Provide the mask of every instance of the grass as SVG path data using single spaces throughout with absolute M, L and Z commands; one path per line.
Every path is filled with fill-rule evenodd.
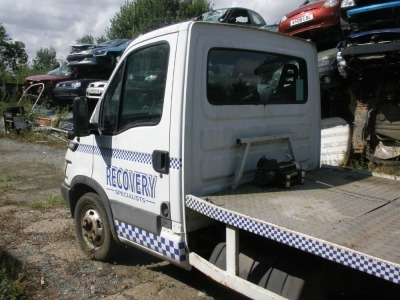
M 15 186 L 9 182 L 13 181 L 12 180 L 12 178 L 6 175 L 0 175 L 0 193 L 3 194 L 9 191 L 15 190 Z
M 8 254 L 0 249 L 0 299 L 4 300 L 8 300 L 19 299 L 23 296 L 25 288 L 25 284 L 24 280 L 25 276 L 25 272 L 24 268 L 21 263 L 17 261 L 12 257 Z
M 398 166 L 397 167 L 394 161 L 394 164 L 386 163 L 388 164 L 380 164 L 374 163 L 363 157 L 355 157 L 351 159 L 346 163 L 341 166 L 346 167 L 357 170 L 383 174 L 395 176 L 400 176 L 400 170 Z M 399 162 L 396 163 L 399 164 Z
M 34 200 L 30 205 L 31 209 L 36 210 L 42 211 L 46 211 L 51 209 L 63 207 L 65 206 L 65 203 L 62 197 L 58 195 L 49 195 L 47 198 L 39 200 Z

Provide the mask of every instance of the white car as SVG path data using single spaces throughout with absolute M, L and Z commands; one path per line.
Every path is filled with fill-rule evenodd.
M 86 97 L 88 101 L 92 102 L 92 101 L 96 102 L 99 100 L 107 85 L 108 81 L 104 80 L 100 81 L 91 82 L 86 90 Z

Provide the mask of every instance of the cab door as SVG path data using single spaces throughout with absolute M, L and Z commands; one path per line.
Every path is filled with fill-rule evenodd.
M 95 143 L 93 173 L 93 178 L 102 185 L 109 199 L 116 228 L 134 228 L 157 234 L 169 220 L 170 175 L 169 170 L 170 132 L 170 115 L 173 73 L 177 35 L 171 34 L 141 44 L 129 49 L 118 66 L 108 86 L 99 109 L 98 123 L 100 134 L 95 136 Z M 122 237 L 124 233 L 118 232 Z

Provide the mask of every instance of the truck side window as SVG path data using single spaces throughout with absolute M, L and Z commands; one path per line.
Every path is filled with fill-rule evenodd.
M 301 58 L 274 53 L 261 52 L 233 49 L 226 49 L 216 48 L 210 50 L 208 54 L 207 95 L 209 102 L 214 105 L 275 104 L 294 104 L 305 103 L 307 100 L 307 70 L 305 60 Z
M 117 72 L 111 83 L 106 95 L 104 97 L 104 102 L 102 110 L 102 129 L 104 133 L 114 133 L 135 126 L 149 126 L 158 124 L 161 119 L 164 98 L 165 86 L 169 55 L 169 45 L 166 43 L 161 43 L 138 49 L 126 58 L 124 63 Z
M 115 76 L 111 82 L 108 90 L 104 97 L 101 115 L 101 125 L 103 133 L 109 133 L 111 134 L 117 131 L 117 119 L 120 103 L 120 97 L 122 82 L 123 68 L 120 68 Z

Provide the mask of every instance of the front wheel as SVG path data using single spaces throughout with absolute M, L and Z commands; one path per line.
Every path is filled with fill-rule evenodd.
M 75 208 L 74 217 L 75 229 L 80 246 L 82 250 L 88 253 L 94 260 L 105 261 L 111 258 L 117 254 L 119 246 L 113 238 L 111 232 L 109 219 L 108 219 L 105 208 L 99 196 L 93 193 L 87 193 L 80 198 Z

